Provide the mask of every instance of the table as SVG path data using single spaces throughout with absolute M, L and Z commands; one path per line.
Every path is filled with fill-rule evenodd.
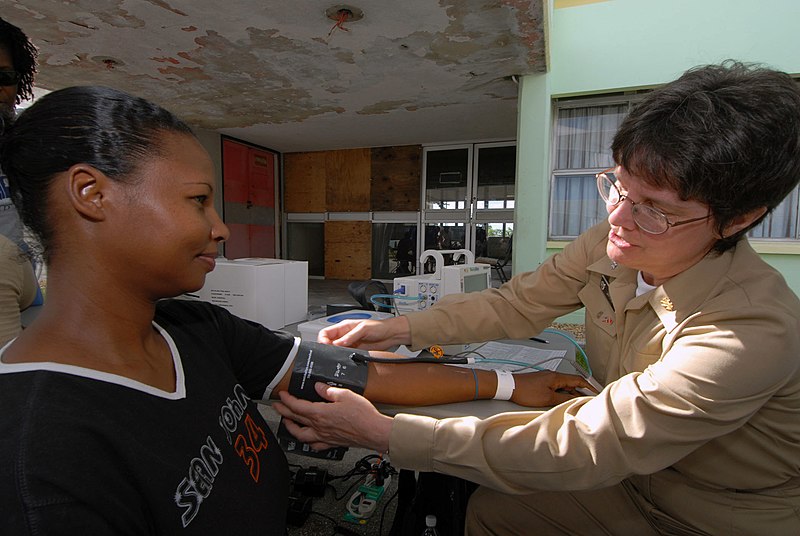
M 479 486 L 471 482 L 452 476 L 435 473 L 418 473 L 408 470 L 400 470 L 398 476 L 398 505 L 389 536 L 402 536 L 406 534 L 422 534 L 425 516 L 432 513 L 437 516 L 437 527 L 441 536 L 459 536 L 463 534 L 466 509 L 470 494 Z M 484 418 L 503 412 L 545 410 L 549 408 L 534 408 L 522 406 L 509 401 L 491 400 L 478 400 L 464 402 L 427 406 L 401 406 L 376 403 L 378 410 L 387 415 L 393 416 L 399 413 L 413 414 L 441 418 L 472 416 Z M 565 350 L 564 359 L 575 361 L 575 346 L 567 339 L 555 334 L 545 333 L 536 338 L 548 341 L 546 344 L 532 340 L 504 340 L 498 341 L 505 344 L 520 345 L 549 350 Z M 574 374 L 576 370 L 566 362 L 557 366 L 556 371 Z

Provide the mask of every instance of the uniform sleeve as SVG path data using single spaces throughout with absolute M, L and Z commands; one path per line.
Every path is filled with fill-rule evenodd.
M 800 429 L 797 419 L 785 419 L 781 430 L 751 425 L 755 413 L 780 411 L 780 406 L 771 406 L 777 398 L 794 396 L 800 346 L 796 317 L 766 305 L 751 304 L 752 308 L 711 312 L 689 320 L 659 360 L 641 372 L 631 373 L 608 385 L 599 396 L 577 398 L 544 412 L 503 413 L 484 420 L 469 417 L 439 420 L 409 415 L 396 416 L 390 440 L 391 461 L 399 467 L 452 474 L 509 493 L 528 493 L 535 490 L 568 490 L 591 489 L 612 485 L 634 474 L 650 474 L 670 466 L 705 472 L 733 489 L 750 489 L 777 484 L 766 479 L 792 475 L 796 462 L 796 449 L 779 445 L 797 445 Z M 736 432 L 737 441 L 753 443 L 749 456 L 731 448 L 729 434 Z M 776 454 L 765 458 L 765 450 Z
M 504 338 L 517 339 L 527 338 L 539 333 L 550 325 L 554 319 L 583 307 L 577 293 L 587 284 L 587 266 L 604 254 L 608 227 L 607 222 L 603 222 L 585 233 L 566 247 L 563 251 L 550 257 L 537 270 L 517 275 L 499 289 L 489 289 L 478 293 L 456 294 L 445 297 L 434 307 L 428 311 L 407 315 L 410 324 L 413 348 L 418 349 L 434 344 L 443 344 L 477 342 Z
M 33 301 L 36 295 L 36 282 L 32 267 L 15 244 L 0 235 L 0 344 L 4 344 L 18 335 L 21 329 L 21 311 L 29 306 Z

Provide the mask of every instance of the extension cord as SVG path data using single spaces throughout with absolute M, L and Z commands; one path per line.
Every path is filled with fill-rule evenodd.
M 386 486 L 391 481 L 391 477 L 386 477 L 382 485 L 379 486 L 375 485 L 375 480 L 371 474 L 366 480 L 350 498 L 347 504 L 347 511 L 344 516 L 344 520 L 362 525 L 373 514 L 379 501 L 385 492 Z

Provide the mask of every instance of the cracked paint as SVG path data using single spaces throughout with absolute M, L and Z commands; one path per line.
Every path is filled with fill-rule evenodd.
M 40 72 L 36 82 L 45 89 L 56 89 L 77 83 L 108 85 L 148 98 L 168 107 L 191 124 L 209 130 L 255 127 L 262 129 L 335 117 L 393 116 L 399 114 L 419 114 L 455 105 L 482 108 L 516 102 L 517 89 L 510 76 L 545 72 L 542 0 L 407 0 L 372 0 L 363 6 L 365 19 L 347 24 L 349 31 L 328 34 L 332 23 L 323 12 L 333 3 L 319 0 L 297 0 L 292 2 L 228 3 L 220 10 L 217 0 L 75 0 L 56 2 L 3 0 L 3 17 L 25 29 L 40 49 Z M 119 61 L 113 70 L 92 59 L 101 57 Z

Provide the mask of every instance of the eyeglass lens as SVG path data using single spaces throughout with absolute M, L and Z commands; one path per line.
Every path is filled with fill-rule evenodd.
M 645 231 L 654 234 L 660 234 L 666 232 L 669 227 L 668 221 L 665 215 L 659 211 L 651 207 L 637 203 L 632 203 L 632 212 L 633 218 L 637 225 Z M 608 172 L 598 175 L 598 189 L 603 200 L 610 205 L 615 206 L 620 202 L 622 196 L 615 184 L 616 179 L 613 173 Z
M 9 86 L 16 85 L 19 81 L 19 74 L 15 71 L 9 71 L 5 70 L 0 72 L 0 86 Z

